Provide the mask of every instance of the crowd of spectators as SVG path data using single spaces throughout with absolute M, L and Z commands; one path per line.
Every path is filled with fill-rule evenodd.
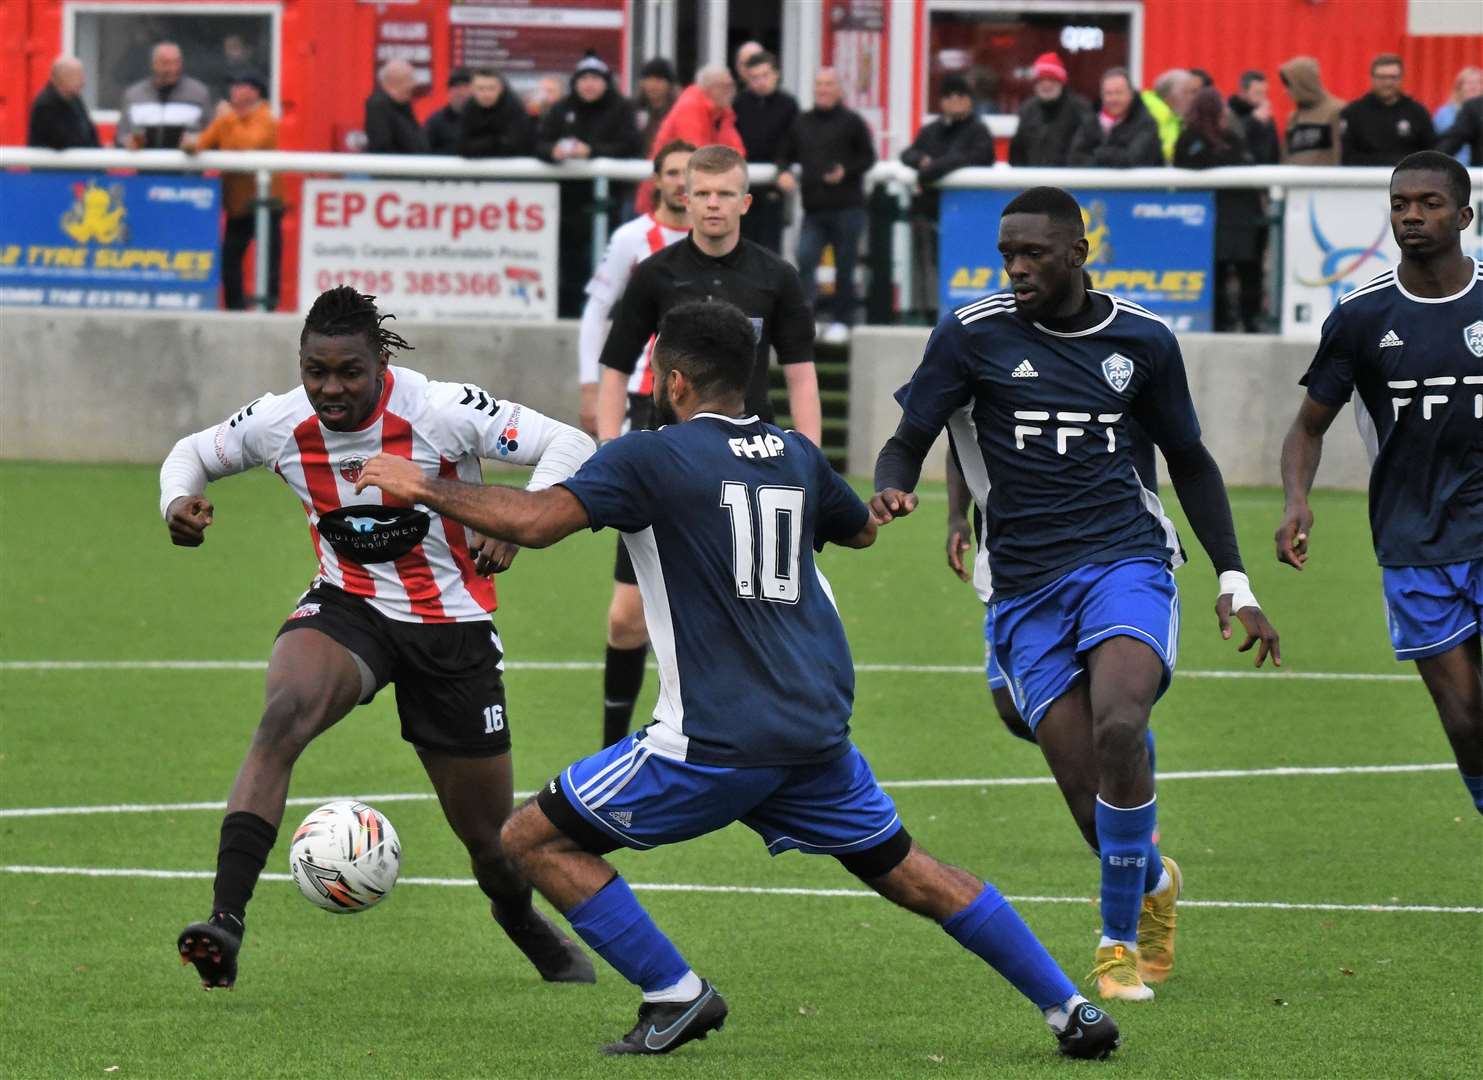
M 846 102 L 838 74 L 827 67 L 816 72 L 812 108 L 806 110 L 782 87 L 779 58 L 755 41 L 738 47 L 731 66 L 705 66 L 683 87 L 670 60 L 655 57 L 640 67 L 634 97 L 622 95 L 607 64 L 591 51 L 578 61 L 567 83 L 545 77 L 522 97 L 495 68 L 457 68 L 448 75 L 445 101 L 420 124 L 412 107 L 418 76 L 404 59 L 384 63 L 364 107 L 364 150 L 380 154 L 449 154 L 471 158 L 538 157 L 548 162 L 645 157 L 672 141 L 732 147 L 751 162 L 778 166 L 777 182 L 756 187 L 743 226 L 747 239 L 779 252 L 795 204 L 800 210 L 796 260 L 826 341 L 843 341 L 858 314 L 854 274 L 866 225 L 864 175 L 876 161 L 877 135 Z M 1373 58 L 1368 92 L 1348 104 L 1326 90 L 1317 60 L 1299 55 L 1282 64 L 1277 74 L 1293 107 L 1286 118 L 1275 117 L 1265 72 L 1247 70 L 1227 98 L 1200 69 L 1170 69 L 1140 89 L 1123 67 L 1105 71 L 1094 103 L 1072 92 L 1062 57 L 1047 51 L 1030 66 L 1031 97 L 1019 108 L 1017 128 L 1006 149 L 1009 166 L 1123 168 L 1170 165 L 1190 169 L 1262 164 L 1386 166 L 1417 150 L 1436 148 L 1467 162 L 1483 162 L 1483 68 L 1459 71 L 1449 98 L 1433 111 L 1406 93 L 1403 61 L 1392 53 Z M 224 101 L 189 74 L 179 45 L 166 41 L 152 47 L 149 75 L 125 89 L 113 142 L 130 149 L 255 150 L 277 147 L 277 124 L 264 77 L 247 67 L 231 71 Z M 936 307 L 939 180 L 961 167 L 994 165 L 997 151 L 968 77 L 951 71 L 937 79 L 937 115 L 921 127 L 900 160 L 917 172 L 910 213 L 914 256 L 912 308 L 926 315 Z M 1228 189 L 1216 194 L 1217 327 L 1252 330 L 1261 325 L 1268 223 L 1263 193 L 1255 189 Z M 31 107 L 28 144 L 56 149 L 99 146 L 99 136 L 82 97 L 87 74 L 76 57 L 62 56 Z M 223 186 L 222 280 L 227 308 L 246 306 L 241 265 L 255 232 L 257 193 L 250 174 L 227 174 Z M 590 181 L 562 183 L 560 311 L 580 310 L 590 255 L 589 210 L 595 194 Z M 270 210 L 269 303 L 277 302 L 282 195 L 275 184 Z M 817 298 L 816 277 L 824 249 L 835 252 L 833 295 Z M 645 181 L 631 203 L 637 213 L 650 210 L 654 185 Z

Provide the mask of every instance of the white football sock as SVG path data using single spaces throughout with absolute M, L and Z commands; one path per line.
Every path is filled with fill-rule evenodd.
M 692 970 L 688 970 L 680 980 L 671 986 L 656 991 L 643 993 L 643 1001 L 651 1003 L 661 1002 L 668 1003 L 675 1003 L 692 1001 L 699 996 L 702 990 L 701 980 Z
M 1072 1011 L 1080 1004 L 1088 1000 L 1080 994 L 1075 994 L 1059 1005 L 1045 1009 L 1043 1013 L 1047 1023 L 1056 1034 L 1063 1032 L 1069 1023 Z
M 1130 951 L 1136 951 L 1136 941 L 1121 941 L 1104 936 L 1102 936 L 1099 942 L 1098 949 L 1104 948 L 1115 945 L 1121 945 Z
M 1154 896 L 1160 896 L 1166 894 L 1172 886 L 1173 882 L 1172 876 L 1165 866 L 1161 872 L 1161 876 L 1157 884 L 1153 890 L 1145 895 Z

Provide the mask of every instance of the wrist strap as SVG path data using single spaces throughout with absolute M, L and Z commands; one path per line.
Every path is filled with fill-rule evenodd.
M 1218 596 L 1232 595 L 1231 609 L 1233 613 L 1248 607 L 1261 609 L 1251 589 L 1248 577 L 1243 571 L 1228 570 L 1219 574 Z

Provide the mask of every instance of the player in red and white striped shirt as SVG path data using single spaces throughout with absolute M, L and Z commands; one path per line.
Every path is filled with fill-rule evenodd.
M 582 425 L 595 436 L 599 377 L 599 360 L 609 329 L 610 314 L 624 292 L 635 268 L 645 259 L 688 236 L 691 226 L 687 212 L 686 171 L 694 145 L 678 139 L 662 146 L 654 157 L 655 209 L 626 223 L 613 232 L 604 258 L 589 283 L 579 331 L 579 377 Z M 648 650 L 648 638 L 636 577 L 624 544 L 617 544 L 614 593 L 608 610 L 604 672 L 604 716 L 602 745 L 607 746 L 628 732 L 636 699 L 641 689 Z M 654 345 L 652 336 L 638 357 L 628 383 L 628 422 L 634 430 L 653 427 L 653 374 L 648 360 Z
M 508 567 L 516 549 L 470 533 L 452 519 L 354 485 L 365 463 L 380 452 L 408 458 L 430 475 L 479 482 L 481 457 L 535 466 L 528 488 L 542 489 L 571 475 L 594 449 L 583 433 L 470 385 L 438 382 L 389 362 L 392 350 L 411 347 L 383 325 L 373 299 L 344 286 L 320 294 L 307 316 L 298 353 L 302 385 L 287 394 L 262 396 L 214 428 L 180 439 L 161 468 L 161 509 L 175 545 L 199 546 L 214 512 L 204 493 L 207 482 L 260 465 L 277 473 L 301 499 L 320 566 L 316 577 L 280 631 L 269 661 L 265 710 L 232 790 L 221 832 L 212 916 L 183 930 L 178 943 L 183 960 L 193 961 L 206 989 L 234 984 L 245 909 L 278 832 L 293 764 L 310 741 L 393 682 L 403 737 L 416 748 L 451 826 L 465 845 L 498 922 L 548 981 L 593 982 L 593 966 L 585 954 L 530 905 L 530 889 L 507 860 L 499 843 L 499 829 L 513 807 L 513 782 L 500 641 L 488 618 L 497 603 L 488 573 Z

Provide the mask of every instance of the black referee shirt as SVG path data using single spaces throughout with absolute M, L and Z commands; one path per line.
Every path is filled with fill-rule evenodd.
M 690 236 L 646 258 L 636 267 L 620 301 L 600 358 L 600 364 L 629 374 L 667 311 L 682 303 L 699 300 L 724 300 L 740 308 L 752 321 L 757 344 L 755 367 L 746 400 L 747 409 L 766 421 L 774 419 L 768 395 L 769 349 L 775 348 L 783 365 L 813 361 L 814 322 L 796 270 L 776 254 L 743 238 L 731 252 L 719 258 L 703 253 Z

